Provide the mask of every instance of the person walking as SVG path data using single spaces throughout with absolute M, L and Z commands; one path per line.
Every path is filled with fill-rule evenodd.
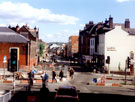
M 42 82 L 42 86 L 45 87 L 47 86 L 48 78 L 50 77 L 48 75 L 44 70 L 42 76 L 41 74 Z
M 34 76 L 34 72 L 33 74 L 31 69 L 28 73 L 28 91 L 31 91 L 31 88 L 33 84 Z
M 69 75 L 71 79 L 73 79 L 74 71 L 74 70 L 71 66 L 69 69 Z
M 31 69 L 28 73 L 29 83 L 32 87 L 33 84 L 34 76 L 34 72 L 33 74 Z
M 53 69 L 52 72 L 52 84 L 55 80 L 57 83 L 56 77 L 56 73 Z
M 64 76 L 64 71 L 62 69 L 59 74 L 59 75 L 61 82 Z

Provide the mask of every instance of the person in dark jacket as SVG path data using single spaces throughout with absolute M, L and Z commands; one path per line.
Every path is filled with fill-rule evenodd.
M 74 71 L 74 70 L 71 66 L 69 69 L 69 75 L 71 79 L 73 79 Z
M 31 69 L 28 73 L 28 90 L 30 93 L 31 89 L 31 88 L 33 84 L 34 76 L 34 72 L 33 74 Z
M 59 74 L 59 75 L 61 82 L 64 76 L 64 71 L 62 69 Z
M 47 86 L 47 84 L 49 77 L 48 75 L 44 70 L 42 76 L 41 74 L 42 82 L 42 86 L 45 87 Z
M 29 83 L 32 87 L 33 83 L 34 77 L 34 72 L 33 74 L 31 69 L 28 74 L 29 82 Z
M 57 82 L 56 77 L 56 73 L 53 69 L 52 72 L 52 82 L 55 81 Z

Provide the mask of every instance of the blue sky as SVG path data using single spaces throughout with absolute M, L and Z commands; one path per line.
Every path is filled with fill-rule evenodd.
M 66 42 L 68 41 L 68 37 L 72 35 L 77 35 L 79 34 L 79 30 L 81 30 L 85 27 L 83 26 L 90 21 L 94 21 L 94 23 L 99 23 L 97 22 L 105 21 L 106 17 L 108 19 L 110 14 L 114 18 L 114 22 L 117 23 L 124 23 L 125 18 L 129 18 L 131 23 L 131 27 L 135 29 L 135 12 L 134 14 L 135 6 L 135 0 L 0 0 L 0 26 L 8 26 L 9 24 L 13 26 L 19 24 L 20 26 L 27 23 L 32 28 L 36 26 L 39 27 L 40 33 L 40 37 L 43 41 L 48 42 L 58 41 L 59 42 Z

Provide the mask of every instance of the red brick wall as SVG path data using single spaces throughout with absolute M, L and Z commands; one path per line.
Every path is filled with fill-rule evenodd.
M 36 58 L 31 58 L 30 61 L 30 67 L 34 66 L 35 64 L 36 66 L 36 60 L 37 62 Z
M 18 47 L 19 49 L 19 67 L 22 65 L 27 65 L 27 44 L 23 44 L 13 43 L 0 43 L 0 68 L 3 68 L 3 57 L 6 56 L 7 57 L 7 61 L 8 60 L 10 56 L 10 52 L 9 52 L 11 47 Z M 6 62 L 5 67 L 7 67 L 8 62 L 7 64 Z
M 79 36 L 71 36 L 69 39 L 71 40 L 70 45 L 71 43 L 71 49 L 70 47 L 71 50 L 72 55 L 74 53 L 78 53 L 78 48 L 79 50 L 78 46 L 79 40 Z

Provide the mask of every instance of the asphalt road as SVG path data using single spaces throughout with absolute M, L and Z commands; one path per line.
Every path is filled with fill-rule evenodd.
M 123 100 L 127 99 L 131 101 L 129 102 L 133 102 L 133 100 L 131 100 L 135 98 L 135 88 L 133 87 L 121 87 L 101 86 L 91 85 L 87 84 L 94 78 L 97 78 L 103 75 L 101 74 L 99 74 L 91 73 L 88 69 L 82 68 L 78 66 L 71 66 L 74 67 L 75 73 L 73 79 L 66 80 L 61 82 L 53 83 L 48 83 L 48 88 L 50 92 L 49 93 L 49 100 L 48 102 L 54 102 L 54 97 L 56 93 L 55 89 L 59 87 L 60 86 L 74 86 L 78 89 L 76 90 L 80 90 L 79 95 L 80 102 L 86 102 L 86 101 L 83 100 L 86 100 L 89 102 L 93 100 L 96 101 L 108 101 L 107 97 L 111 97 L 110 101 L 117 101 L 117 98 L 121 98 L 119 99 Z M 36 101 L 34 102 L 39 102 L 40 96 L 40 90 L 42 86 L 40 85 L 42 84 L 34 84 L 34 86 L 32 88 L 31 93 L 27 92 L 26 89 L 25 85 L 17 84 L 15 93 L 16 92 L 13 96 L 10 102 L 28 102 L 28 96 L 34 96 L 36 97 Z M 6 84 L 0 83 L 0 90 L 12 90 L 13 86 L 12 84 Z M 47 99 L 45 97 L 44 102 L 47 102 Z M 59 73 L 59 69 L 55 72 Z M 47 71 L 49 72 L 52 70 L 50 69 Z M 116 82 L 118 81 L 117 79 Z

